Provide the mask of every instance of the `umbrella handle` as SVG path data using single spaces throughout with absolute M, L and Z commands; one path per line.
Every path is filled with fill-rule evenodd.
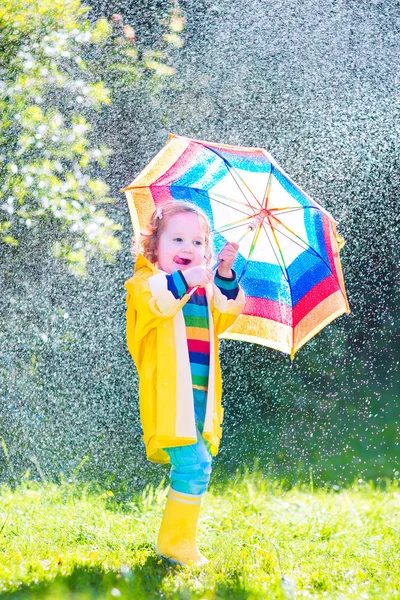
M 151 312 L 155 315 L 159 317 L 168 318 L 174 317 L 190 298 L 191 294 L 195 291 L 196 288 L 193 288 L 190 292 L 185 294 L 174 308 L 168 312 L 161 312 L 156 306 L 156 298 L 152 297 L 149 302 L 149 308 Z
M 254 219 L 248 226 L 245 231 L 240 237 L 237 241 L 238 244 L 243 240 L 246 235 L 252 231 L 254 231 L 255 228 L 258 223 L 258 219 Z M 219 260 L 218 259 L 212 267 L 212 270 L 215 271 L 221 263 L 223 261 Z
M 218 267 L 222 261 L 218 259 L 212 267 L 212 271 L 215 271 Z M 188 293 L 190 297 L 196 290 L 197 290 L 199 286 L 196 286 Z

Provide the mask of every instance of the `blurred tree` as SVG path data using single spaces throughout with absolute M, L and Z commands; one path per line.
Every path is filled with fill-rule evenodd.
M 109 218 L 101 206 L 115 202 L 108 194 L 109 188 L 103 180 L 93 176 L 97 164 L 104 168 L 111 151 L 102 142 L 95 144 L 89 136 L 98 115 L 120 88 L 140 82 L 150 83 L 149 92 L 166 76 L 174 75 L 175 70 L 167 64 L 168 54 L 166 50 L 139 49 L 136 44 L 134 27 L 125 23 L 118 13 L 91 23 L 86 16 L 90 8 L 81 6 L 80 1 L 23 0 L 5 0 L 0 9 L 0 54 L 2 66 L 0 72 L 0 171 L 2 183 L 0 190 L 0 239 L 5 247 L 16 247 L 23 238 L 42 238 L 45 228 L 52 230 L 54 238 L 53 251 L 56 256 L 64 258 L 75 273 L 84 274 L 88 258 L 97 254 L 111 261 L 121 244 L 114 233 L 122 227 Z M 184 24 L 179 19 L 179 7 L 174 3 L 166 24 L 165 45 L 180 45 L 178 33 Z
M 167 12 L 153 13 L 160 39 L 153 37 L 154 45 L 139 41 L 133 19 L 118 14 L 118 6 L 106 16 L 94 14 L 77 0 L 34 1 L 6 0 L 0 8 L 0 110 L 0 329 L 0 480 L 16 480 L 35 463 L 48 475 L 73 470 L 86 452 L 93 458 L 84 466 L 93 477 L 95 469 L 115 475 L 121 462 L 132 470 L 140 438 L 135 402 L 136 382 L 124 335 L 124 282 L 133 267 L 125 237 L 131 234 L 128 212 L 119 188 L 130 179 L 116 169 L 122 148 L 131 169 L 133 156 L 142 161 L 139 146 L 148 143 L 144 135 L 139 143 L 138 130 L 159 129 L 158 90 L 167 88 L 175 73 L 173 62 L 183 24 L 177 2 L 167 2 Z M 121 143 L 121 121 L 130 127 L 125 143 Z M 119 210 L 114 198 L 119 200 L 125 210 Z M 123 252 L 117 252 L 122 239 Z M 124 219 L 129 226 L 122 231 Z

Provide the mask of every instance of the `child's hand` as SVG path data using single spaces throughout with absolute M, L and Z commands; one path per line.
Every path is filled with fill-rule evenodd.
M 218 274 L 222 277 L 230 278 L 232 275 L 231 268 L 237 257 L 237 252 L 239 248 L 239 244 L 232 242 L 230 243 L 228 242 L 218 255 L 218 258 L 221 262 L 218 268 Z
M 203 287 L 213 279 L 213 274 L 211 269 L 207 267 L 201 266 L 197 266 L 184 270 L 183 274 L 187 283 L 190 287 L 199 286 Z

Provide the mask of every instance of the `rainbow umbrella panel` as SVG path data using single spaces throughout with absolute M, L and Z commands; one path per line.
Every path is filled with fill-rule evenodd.
M 154 208 L 168 201 L 189 201 L 199 206 L 207 215 L 212 226 L 215 250 L 219 252 L 227 241 L 239 241 L 240 248 L 234 268 L 246 295 L 245 309 L 232 327 L 221 337 L 258 343 L 284 352 L 293 357 L 296 351 L 328 324 L 343 313 L 350 312 L 345 290 L 339 254 L 344 240 L 336 233 L 336 222 L 331 215 L 302 191 L 282 169 L 265 149 L 238 147 L 201 141 L 170 134 L 168 142 L 147 166 L 124 191 L 126 195 L 136 237 L 144 229 Z

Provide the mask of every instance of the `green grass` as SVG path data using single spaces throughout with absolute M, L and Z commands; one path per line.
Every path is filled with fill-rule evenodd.
M 198 542 L 202 552 L 212 561 L 204 568 L 173 567 L 157 557 L 153 550 L 167 491 L 165 487 L 149 487 L 141 494 L 124 501 L 117 501 L 116 496 L 89 484 L 65 483 L 59 484 L 22 481 L 15 490 L 3 485 L 0 491 L 0 599 L 12 599 L 82 600 L 113 598 L 146 600 L 159 598 L 176 599 L 282 599 L 290 596 L 282 587 L 282 575 L 295 585 L 297 598 L 362 599 L 400 599 L 400 490 L 398 481 L 386 481 L 386 490 L 363 482 L 344 489 L 314 489 L 303 485 L 287 490 L 278 482 L 263 479 L 260 474 L 245 473 L 227 485 L 214 486 L 203 501 Z

